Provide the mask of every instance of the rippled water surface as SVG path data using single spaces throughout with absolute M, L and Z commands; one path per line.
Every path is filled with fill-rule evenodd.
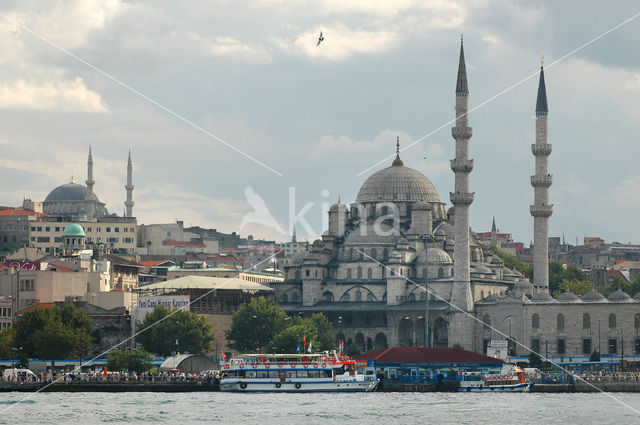
M 409 423 L 500 424 L 530 423 L 553 424 L 569 424 L 640 423 L 640 414 L 611 398 L 611 396 L 640 411 L 640 394 L 500 394 L 410 393 L 280 394 L 184 393 L 41 393 L 33 395 L 22 393 L 0 393 L 0 424 L 129 423 L 141 422 L 186 424 L 212 422 L 235 424 L 336 424 L 340 423 L 369 424 Z M 17 405 L 13 403 L 32 396 Z

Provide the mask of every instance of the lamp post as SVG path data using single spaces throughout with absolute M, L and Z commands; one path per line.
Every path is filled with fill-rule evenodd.
M 621 372 L 623 370 L 624 346 L 624 338 L 623 331 L 621 328 L 620 332 L 621 338 L 621 351 L 620 364 L 620 368 Z
M 425 273 L 425 304 L 424 327 L 424 336 L 423 347 L 431 347 L 430 333 L 429 312 L 429 292 L 428 261 L 428 243 L 429 241 L 428 236 L 425 236 Z
M 176 338 L 175 342 L 176 350 L 176 356 L 179 352 L 178 350 L 179 344 L 179 329 L 180 321 L 176 321 Z
M 601 342 L 601 319 L 598 319 L 598 352 L 600 356 L 601 360 L 602 359 Z

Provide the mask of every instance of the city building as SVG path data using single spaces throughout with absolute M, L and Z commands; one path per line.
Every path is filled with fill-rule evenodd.
M 4 330 L 12 326 L 15 312 L 12 298 L 5 296 L 0 296 L 0 331 Z

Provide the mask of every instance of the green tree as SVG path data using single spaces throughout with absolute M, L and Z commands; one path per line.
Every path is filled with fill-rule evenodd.
M 258 349 L 270 349 L 269 343 L 274 339 L 274 337 L 285 329 L 285 322 L 286 314 L 276 302 L 267 299 L 263 297 L 254 298 L 247 304 L 242 305 L 233 315 L 230 330 L 224 331 L 230 347 L 241 352 L 253 352 Z
M 570 291 L 579 296 L 583 295 L 592 290 L 592 282 L 588 280 L 565 279 L 558 285 L 558 289 L 552 295 L 557 298 L 561 294 L 566 291 Z
M 599 352 L 597 351 L 593 351 L 590 356 L 590 357 L 589 361 L 596 362 L 602 361 L 601 360 L 601 356 Z
M 581 271 L 579 267 L 574 264 L 570 264 L 566 266 L 561 262 L 556 260 L 549 260 L 549 289 L 550 293 L 555 294 L 560 289 L 560 285 L 564 280 L 573 281 L 573 280 L 590 282 L 586 275 Z
M 520 271 L 524 276 L 530 279 L 533 277 L 533 272 L 532 267 L 517 258 L 516 256 L 506 252 L 502 251 L 494 245 L 490 246 L 490 251 L 501 259 L 506 267 Z
M 543 362 L 539 354 L 535 353 L 536 352 L 531 351 L 529 355 L 529 366 L 533 368 L 539 368 L 543 366 Z
M 345 354 L 352 357 L 361 354 L 361 350 L 359 346 L 352 341 L 352 342 L 347 345 L 345 349 Z
M 23 348 L 23 353 L 27 356 L 44 360 L 63 359 L 75 357 L 79 355 L 80 350 L 84 350 L 89 347 L 91 324 L 89 316 L 77 309 L 70 303 L 57 304 L 50 308 L 37 307 L 33 310 L 25 313 L 14 323 L 14 342 L 19 341 L 19 345 Z
M 142 348 L 138 348 L 131 352 L 127 352 L 116 348 L 110 352 L 107 361 L 107 369 L 115 371 L 127 370 L 134 371 L 139 373 L 147 371 L 151 368 L 153 359 L 151 355 Z
M 14 346 L 13 345 L 13 327 L 11 327 L 0 331 L 0 359 L 14 359 L 14 351 L 10 348 Z
M 306 341 L 307 347 L 312 343 L 312 348 L 316 345 L 317 333 L 316 328 L 309 320 L 303 323 L 290 326 L 279 333 L 274 337 L 270 344 L 273 349 L 274 346 L 277 353 L 295 353 L 298 345 L 300 345 L 300 352 L 302 353 L 304 349 L 303 341 L 306 335 Z
M 317 331 L 317 338 L 313 346 L 315 350 L 320 351 L 326 351 L 331 350 L 335 348 L 335 343 L 332 332 L 333 328 L 332 324 L 324 314 L 320 313 L 312 314 L 311 320 L 315 327 Z
M 215 338 L 211 327 L 202 316 L 186 310 L 173 311 L 163 306 L 159 306 L 146 315 L 144 321 L 137 324 L 138 332 L 135 339 L 149 352 L 168 357 L 173 351 L 199 354 L 210 350 L 210 344 Z

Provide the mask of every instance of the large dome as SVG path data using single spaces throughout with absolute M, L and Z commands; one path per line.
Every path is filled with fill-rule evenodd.
M 370 176 L 361 187 L 356 198 L 356 203 L 361 203 L 387 201 L 413 201 L 440 202 L 440 199 L 435 188 L 429 179 L 419 172 L 413 169 L 405 167 L 400 159 L 397 157 L 392 166 L 379 171 Z
M 86 187 L 75 183 L 68 183 L 60 186 L 52 190 L 44 200 L 45 203 L 54 202 L 82 201 L 89 200 L 89 192 Z M 94 193 L 93 200 L 98 200 Z

